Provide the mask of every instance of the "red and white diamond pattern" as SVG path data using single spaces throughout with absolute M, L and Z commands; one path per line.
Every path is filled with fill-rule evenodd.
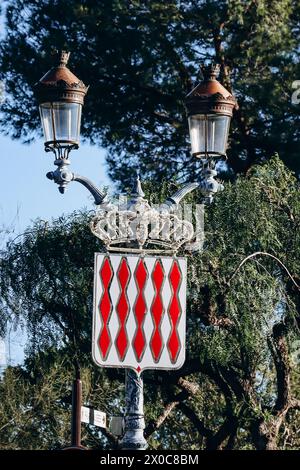
M 95 260 L 94 305 L 93 336 L 93 357 L 96 364 L 105 367 L 128 367 L 140 372 L 144 369 L 178 369 L 184 364 L 185 356 L 186 263 L 186 259 L 168 257 L 109 254 L 96 253 Z

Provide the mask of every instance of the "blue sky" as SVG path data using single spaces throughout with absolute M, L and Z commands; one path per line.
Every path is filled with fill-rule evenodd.
M 93 202 L 87 190 L 77 182 L 71 182 L 64 196 L 59 193 L 57 185 L 45 177 L 46 173 L 55 169 L 53 162 L 53 155 L 44 152 L 43 143 L 40 139 L 33 143 L 28 145 L 12 140 L 8 137 L 0 136 L 0 160 L 1 164 L 0 189 L 0 226 L 10 227 L 14 228 L 15 233 L 21 233 L 37 217 L 47 220 L 83 207 L 92 208 Z M 85 144 L 75 151 L 71 152 L 70 158 L 72 163 L 70 167 L 73 171 L 88 177 L 100 186 L 112 184 L 106 175 L 105 166 L 105 151 L 101 148 Z

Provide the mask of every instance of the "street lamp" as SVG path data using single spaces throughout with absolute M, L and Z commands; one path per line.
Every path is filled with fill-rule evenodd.
M 212 202 L 214 194 L 223 189 L 223 185 L 216 180 L 217 172 L 214 168 L 217 159 L 226 158 L 226 153 L 230 123 L 234 108 L 237 108 L 237 102 L 232 94 L 218 82 L 216 78 L 219 72 L 219 67 L 216 63 L 202 67 L 203 80 L 186 96 L 185 105 L 188 118 L 191 147 L 191 152 L 193 156 L 201 160 L 202 166 L 199 179 L 196 184 L 204 197 L 204 202 L 208 204 Z M 188 184 L 185 186 L 189 190 Z
M 81 111 L 88 88 L 67 68 L 70 52 L 62 51 L 58 58 L 58 63 L 47 72 L 39 81 L 36 85 L 35 90 L 39 105 L 41 121 L 44 133 L 46 151 L 56 151 L 59 157 L 66 157 L 71 149 L 78 149 L 80 137 Z
M 212 159 L 226 157 L 226 153 L 229 129 L 233 110 L 236 106 L 236 101 L 232 94 L 218 82 L 216 78 L 219 72 L 219 66 L 212 64 L 202 68 L 203 76 L 203 81 L 198 84 L 187 96 L 185 102 L 188 118 L 192 155 L 198 158 L 207 160 Z
M 70 53 L 62 50 L 57 57 L 57 63 L 34 85 L 34 90 L 39 106 L 41 121 L 44 134 L 45 144 L 45 152 L 54 152 L 55 158 L 54 164 L 58 167 L 55 171 L 46 173 L 48 178 L 58 184 L 60 193 L 64 193 L 68 184 L 72 181 L 77 181 L 86 187 L 94 197 L 95 204 L 100 205 L 106 195 L 101 191 L 86 177 L 75 174 L 69 170 L 68 166 L 70 165 L 69 155 L 70 151 L 79 147 L 80 135 L 81 114 L 85 96 L 89 88 L 68 69 L 67 65 Z

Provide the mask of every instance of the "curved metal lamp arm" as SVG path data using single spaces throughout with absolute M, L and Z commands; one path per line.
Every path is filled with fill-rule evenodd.
M 76 181 L 80 183 L 87 188 L 94 198 L 95 205 L 100 205 L 103 201 L 106 195 L 106 194 L 96 187 L 92 181 L 85 177 L 75 174 L 68 169 L 68 165 L 70 164 L 69 160 L 65 159 L 58 159 L 54 162 L 58 168 L 53 172 L 48 172 L 46 176 L 49 179 L 54 181 L 59 187 L 59 191 L 63 194 L 65 191 L 68 184 L 72 181 Z
M 178 190 L 171 196 L 165 201 L 165 204 L 172 205 L 177 205 L 187 194 L 191 192 L 198 187 L 199 187 L 199 183 L 195 182 L 191 183 L 188 183 Z
M 210 204 L 212 201 L 215 194 L 220 191 L 224 189 L 223 185 L 214 179 L 217 173 L 214 169 L 208 168 L 203 171 L 198 182 L 187 183 L 181 188 L 177 191 L 171 196 L 167 198 L 161 206 L 162 210 L 174 211 L 177 207 L 180 202 L 184 197 L 195 189 L 198 188 L 202 194 L 203 198 L 203 203 Z
M 98 188 L 96 187 L 92 181 L 85 177 L 73 173 L 73 181 L 76 181 L 80 183 L 88 189 L 93 196 L 94 197 L 94 201 L 96 205 L 100 205 L 103 201 L 106 195 L 107 194 L 103 192 Z

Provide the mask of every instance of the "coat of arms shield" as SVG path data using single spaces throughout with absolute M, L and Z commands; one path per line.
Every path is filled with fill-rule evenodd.
M 186 259 L 178 257 L 101 253 L 95 253 L 95 260 L 93 334 L 92 350 L 94 362 L 101 367 L 118 367 L 131 368 L 139 373 L 146 369 L 178 369 L 183 365 L 185 358 L 186 302 Z

